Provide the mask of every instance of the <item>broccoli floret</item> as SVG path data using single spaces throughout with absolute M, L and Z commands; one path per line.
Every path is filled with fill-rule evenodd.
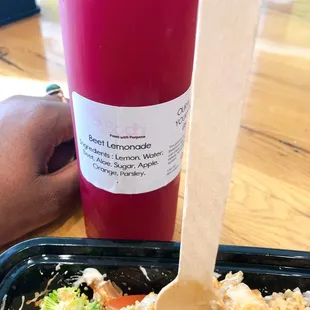
M 40 309 L 48 309 L 53 310 L 51 309 L 56 309 L 59 303 L 60 302 L 56 302 L 53 297 L 55 296 L 51 295 L 54 293 L 52 293 L 48 296 L 44 297 L 43 301 L 40 304 Z
M 56 303 L 60 302 L 59 301 L 59 299 L 57 290 L 54 290 L 54 291 L 50 293 L 48 297 L 49 297 L 50 300 Z
M 88 310 L 102 310 L 103 307 L 102 306 L 98 301 L 93 301 L 91 302 L 87 305 L 85 309 Z
M 59 300 L 60 301 L 64 302 L 72 300 L 81 296 L 80 291 L 80 290 L 74 287 L 62 287 L 64 288 L 59 288 L 57 291 L 57 296 Z
M 49 295 L 45 296 L 43 300 L 40 305 L 40 310 L 102 310 L 103 308 L 101 304 L 97 301 L 92 301 L 90 302 L 85 294 L 81 294 L 79 289 L 71 287 L 63 287 L 50 293 Z

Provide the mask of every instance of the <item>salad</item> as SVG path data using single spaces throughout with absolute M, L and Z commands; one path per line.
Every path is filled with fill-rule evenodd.
M 105 275 L 100 274 L 98 270 L 92 268 L 84 269 L 83 275 L 70 287 L 63 287 L 53 291 L 46 296 L 40 301 L 39 306 L 41 310 L 119 310 L 154 310 L 157 296 L 154 292 L 147 295 L 124 295 L 120 288 L 109 280 L 105 280 Z M 228 310 L 269 310 L 273 309 L 278 310 L 310 310 L 310 292 L 302 293 L 298 288 L 294 290 L 288 290 L 283 293 L 274 293 L 270 296 L 263 297 L 258 290 L 252 289 L 243 282 L 243 272 L 228 273 L 224 279 L 220 281 L 216 275 L 213 279 L 213 284 L 217 299 L 211 302 L 210 309 L 219 310 L 223 309 Z M 82 283 L 86 283 L 93 291 L 93 295 L 90 300 L 79 288 Z

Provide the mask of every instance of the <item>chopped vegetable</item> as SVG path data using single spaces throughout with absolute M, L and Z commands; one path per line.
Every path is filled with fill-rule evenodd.
M 112 299 L 107 303 L 106 304 L 106 310 L 119 310 L 123 308 L 128 306 L 133 305 L 137 302 L 139 302 L 143 300 L 145 296 L 146 295 L 132 295 L 128 296 L 124 296 L 113 299 Z
M 90 269 L 86 269 L 81 278 L 76 284 L 76 286 L 85 283 L 93 289 L 93 296 L 90 301 L 84 293 L 83 295 L 77 287 L 65 287 L 55 290 L 45 297 L 40 304 L 40 310 L 154 310 L 157 296 L 154 292 L 147 295 L 139 295 L 123 296 L 122 292 L 113 282 L 104 280 L 105 276 L 101 275 L 98 270 Z M 270 296 L 263 297 L 261 293 L 257 290 L 253 290 L 243 282 L 243 272 L 228 273 L 224 280 L 220 280 L 215 276 L 213 280 L 214 291 L 217 297 L 210 305 L 210 309 L 215 310 L 223 309 L 230 310 L 310 310 L 310 291 L 303 294 L 298 288 L 293 291 L 289 290 L 283 293 L 275 293 Z
M 43 310 L 85 310 L 83 309 L 90 310 L 102 310 L 103 306 L 100 302 L 100 300 L 89 301 L 88 297 L 84 294 L 81 294 L 79 289 L 72 287 L 64 287 L 53 291 L 49 295 L 45 296 L 40 304 L 40 309 Z

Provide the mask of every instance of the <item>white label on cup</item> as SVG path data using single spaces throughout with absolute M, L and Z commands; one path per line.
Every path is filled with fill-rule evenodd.
M 75 92 L 72 94 L 78 152 L 81 172 L 85 179 L 97 187 L 112 193 L 127 194 L 136 194 L 148 192 L 161 188 L 168 184 L 179 174 L 182 164 L 182 159 L 186 130 L 186 122 L 190 109 L 190 89 L 181 96 L 171 101 L 156 105 L 144 107 L 116 107 L 96 102 L 83 97 Z

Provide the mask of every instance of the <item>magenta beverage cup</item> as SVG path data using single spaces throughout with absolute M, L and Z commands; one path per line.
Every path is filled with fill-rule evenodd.
M 171 240 L 174 231 L 187 118 L 190 106 L 191 85 L 197 20 L 198 0 L 60 0 L 60 8 L 64 47 L 74 126 L 76 147 L 80 172 L 81 195 L 87 235 L 94 238 L 153 240 Z

